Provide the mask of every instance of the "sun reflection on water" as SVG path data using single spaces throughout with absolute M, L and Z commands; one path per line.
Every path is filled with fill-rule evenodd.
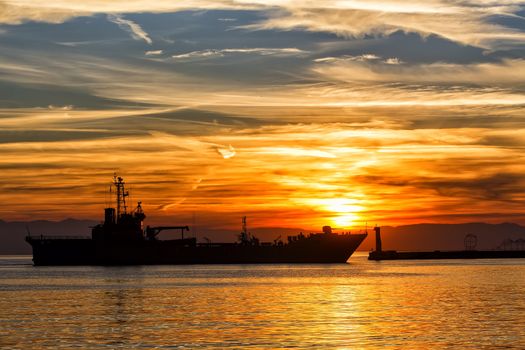
M 0 267 L 0 347 L 11 348 L 136 348 L 275 349 L 286 348 L 375 349 L 384 347 L 420 349 L 463 348 L 493 348 L 494 344 L 510 349 L 520 349 L 525 339 L 523 316 L 525 281 L 525 266 L 522 261 L 424 262 L 393 262 L 388 265 L 367 261 L 366 256 L 357 254 L 348 264 L 324 265 L 151 266 L 147 267 L 61 267 L 38 268 L 20 265 Z

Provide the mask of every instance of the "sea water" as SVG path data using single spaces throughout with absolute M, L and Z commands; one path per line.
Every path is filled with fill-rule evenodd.
M 370 262 L 363 253 L 356 253 L 347 264 L 319 265 L 214 265 L 107 267 L 33 267 L 29 257 L 0 257 L 0 347 L 7 349 L 151 349 L 374 349 L 378 348 L 407 349 L 525 349 L 525 259 L 479 260 L 394 261 Z

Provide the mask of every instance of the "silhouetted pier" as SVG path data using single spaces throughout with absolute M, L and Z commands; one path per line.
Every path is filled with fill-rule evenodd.
M 377 261 L 386 260 L 419 260 L 442 259 L 489 259 L 512 258 L 525 258 L 525 250 L 475 250 L 476 241 L 473 242 L 473 235 L 467 235 L 465 238 L 465 250 L 451 251 L 442 251 L 438 250 L 434 251 L 428 251 L 400 252 L 393 250 L 382 250 L 382 245 L 380 227 L 375 227 L 374 230 L 376 234 L 376 250 L 369 252 L 368 260 L 373 260 Z

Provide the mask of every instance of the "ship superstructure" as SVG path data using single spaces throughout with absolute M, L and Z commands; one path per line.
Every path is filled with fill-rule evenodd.
M 208 264 L 281 263 L 345 263 L 352 254 L 366 237 L 367 233 L 359 234 L 334 234 L 329 226 L 323 227 L 323 232 L 305 235 L 289 236 L 287 242 L 281 242 L 280 237 L 272 242 L 261 242 L 247 231 L 246 217 L 243 217 L 241 233 L 235 243 L 198 243 L 196 237 L 184 237 L 184 232 L 189 231 L 189 226 L 168 226 L 144 227 L 143 221 L 146 217 L 140 201 L 133 210 L 128 210 L 127 199 L 129 195 L 123 179 L 115 175 L 113 181 L 111 192 L 115 191 L 115 207 L 104 208 L 104 222 L 93 227 L 91 237 L 27 236 L 26 241 L 33 247 L 33 261 L 35 265 L 135 265 L 158 264 Z M 157 235 L 164 230 L 180 230 L 181 237 L 177 239 L 161 240 Z

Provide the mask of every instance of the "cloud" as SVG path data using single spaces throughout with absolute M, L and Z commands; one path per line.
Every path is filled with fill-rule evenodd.
M 159 55 L 163 54 L 163 50 L 149 50 L 151 51 L 146 51 L 145 54 L 147 56 L 152 56 Z
M 207 72 L 167 69 L 166 62 L 144 64 L 140 62 L 78 54 L 31 51 L 27 54 L 23 51 L 10 50 L 9 54 L 18 53 L 11 59 L 0 59 L 0 73 L 2 80 L 21 86 L 36 86 L 47 91 L 56 86 L 63 88 L 82 90 L 92 95 L 126 104 L 147 103 L 162 106 L 198 106 L 204 104 L 230 106 L 309 106 L 318 108 L 324 106 L 356 107 L 375 106 L 433 106 L 462 105 L 466 106 L 485 105 L 519 105 L 525 103 L 525 97 L 520 88 L 520 75 L 514 73 L 525 69 L 525 64 L 519 60 L 504 60 L 500 62 L 464 64 L 437 63 L 388 65 L 382 59 L 368 60 L 336 60 L 315 63 L 312 67 L 267 83 L 255 82 L 250 74 L 243 74 L 241 78 L 231 79 L 230 75 L 211 67 Z M 82 101 L 65 98 L 34 103 L 25 99 L 26 106 L 68 105 L 85 106 Z M 241 67 L 247 72 L 253 71 L 253 67 Z M 261 69 L 269 67 L 262 64 Z M 297 83 L 298 76 L 302 79 Z
M 118 25 L 122 29 L 130 33 L 132 37 L 136 40 L 143 40 L 147 43 L 151 45 L 152 41 L 149 36 L 141 27 L 141 26 L 134 22 L 129 20 L 127 20 L 118 15 L 112 14 L 107 15 L 108 20 Z
M 225 147 L 217 147 L 216 149 L 219 154 L 225 159 L 229 159 L 235 156 L 236 155 L 236 151 L 232 145 L 231 144 L 227 146 L 229 147 L 223 148 Z
M 73 10 L 67 6 L 40 6 L 38 4 L 23 2 L 12 2 L 2 1 L 0 4 L 0 23 L 13 25 L 20 24 L 27 21 L 31 21 L 53 23 L 62 23 L 76 16 L 90 15 L 93 13 L 87 9 L 81 10 Z
M 349 55 L 345 55 L 337 57 L 324 57 L 315 59 L 314 62 L 327 62 L 348 61 L 367 61 L 378 60 L 382 58 L 374 54 L 364 54 L 362 55 L 355 56 Z
M 355 56 L 349 55 L 344 55 L 336 57 L 332 56 L 327 57 L 323 57 L 312 60 L 317 63 L 327 63 L 334 62 L 355 61 L 362 62 L 373 61 L 377 61 L 382 59 L 382 57 L 375 54 L 364 54 Z M 391 57 L 383 60 L 383 64 L 384 63 L 392 65 L 397 65 L 403 63 L 399 58 L 395 57 Z
M 408 3 L 404 1 L 389 0 L 344 2 L 327 0 L 320 6 L 312 3 L 280 2 L 283 10 L 274 12 L 270 18 L 262 20 L 258 23 L 250 24 L 238 27 L 251 30 L 303 30 L 332 33 L 347 38 L 363 38 L 367 36 L 387 36 L 398 31 L 417 33 L 424 37 L 433 34 L 459 43 L 491 49 L 510 47 L 525 43 L 525 32 L 491 22 L 491 16 L 513 17 L 522 7 L 521 1 L 509 1 L 501 3 L 482 3 L 471 1 L 433 1 Z
M 433 34 L 463 44 L 476 46 L 492 50 L 513 47 L 525 43 L 525 34 L 522 30 L 494 22 L 494 18 L 522 18 L 517 14 L 524 8 L 521 0 L 493 1 L 455 0 L 430 0 L 425 2 L 393 0 L 348 1 L 328 0 L 321 2 L 286 0 L 267 1 L 253 0 L 236 1 L 232 0 L 214 0 L 177 2 L 166 0 L 151 2 L 135 0 L 115 0 L 111 1 L 87 0 L 82 2 L 53 0 L 44 2 L 33 2 L 25 0 L 10 0 L 0 4 L 0 23 L 17 24 L 27 21 L 39 21 L 53 23 L 61 23 L 74 17 L 92 15 L 98 13 L 163 13 L 190 10 L 256 10 L 267 13 L 270 18 L 264 18 L 258 22 L 237 27 L 252 30 L 305 30 L 317 32 L 326 32 L 349 38 L 363 38 L 367 36 L 386 36 L 398 31 L 417 33 L 425 37 Z
M 100 195 L 116 168 L 123 169 L 126 180 L 133 185 L 133 195 L 142 200 L 148 213 L 164 217 L 173 215 L 168 204 L 178 203 L 177 214 L 182 219 L 194 212 L 205 213 L 211 225 L 223 224 L 249 206 L 253 217 L 270 226 L 274 221 L 290 227 L 314 227 L 331 220 L 337 213 L 358 204 L 360 217 L 393 223 L 409 222 L 418 218 L 462 212 L 464 217 L 450 220 L 469 221 L 479 213 L 493 212 L 504 207 L 509 214 L 523 210 L 520 199 L 525 193 L 521 144 L 509 144 L 509 137 L 518 139 L 523 132 L 522 125 L 509 132 L 504 124 L 497 132 L 491 127 L 464 127 L 460 125 L 417 130 L 401 121 L 407 118 L 428 118 L 430 112 L 436 122 L 450 114 L 460 114 L 466 119 L 474 119 L 480 113 L 497 117 L 508 112 L 498 109 L 380 109 L 322 109 L 298 107 L 292 110 L 279 108 L 279 114 L 289 118 L 282 124 L 217 127 L 210 133 L 202 133 L 202 125 L 179 121 L 186 111 L 164 120 L 160 109 L 146 119 L 138 110 L 104 111 L 71 110 L 67 119 L 60 110 L 34 109 L 14 112 L 0 109 L 0 126 L 9 137 L 0 147 L 2 153 L 0 181 L 0 200 L 9 200 L 10 206 L 2 215 L 12 218 L 35 214 L 39 208 L 53 208 L 52 217 L 60 218 L 64 212 L 77 217 L 96 217 L 101 204 L 92 197 Z M 239 111 L 239 115 L 275 115 L 275 108 L 253 107 Z M 194 127 L 194 132 L 174 134 L 187 127 Z M 233 156 L 237 159 L 224 167 L 224 159 Z M 168 212 L 159 213 L 151 209 L 163 206 Z M 35 196 L 34 189 L 47 189 L 40 194 Z M 34 133 L 45 135 L 37 139 L 31 139 Z M 73 197 L 70 188 L 80 188 Z M 337 122 L 327 122 L 330 117 L 339 118 Z M 395 123 L 394 115 L 399 115 L 400 121 Z
M 304 54 L 308 52 L 306 52 L 297 48 L 231 48 L 227 49 L 221 49 L 221 52 L 228 53 L 254 53 L 264 55 L 283 55 L 281 56 L 292 55 Z
M 208 50 L 196 51 L 194 51 L 182 54 L 177 55 L 173 55 L 172 58 L 177 59 L 184 59 L 203 58 L 212 57 L 223 56 L 221 50 L 209 49 Z
M 391 82 L 418 83 L 441 83 L 449 85 L 456 84 L 474 84 L 495 86 L 502 85 L 521 85 L 523 81 L 522 77 L 516 72 L 525 70 L 525 60 L 519 59 L 505 59 L 500 62 L 460 64 L 440 62 L 427 64 L 400 65 L 399 59 L 392 58 L 385 61 L 364 62 L 355 60 L 348 60 L 343 58 L 326 61 L 317 61 L 320 65 L 313 69 L 326 77 L 346 81 Z
M 249 207 L 255 219 L 264 224 L 316 227 L 353 202 L 360 207 L 359 215 L 401 223 L 406 220 L 456 213 L 464 220 L 503 209 L 510 215 L 521 212 L 525 193 L 523 123 L 524 88 L 521 73 L 525 66 L 517 51 L 486 52 L 465 45 L 476 45 L 493 50 L 523 45 L 520 30 L 494 22 L 494 17 L 509 19 L 519 7 L 517 2 L 431 0 L 422 2 L 360 0 L 311 2 L 290 0 L 196 1 L 47 1 L 11 0 L 0 5 L 0 23 L 18 24 L 28 20 L 59 24 L 76 17 L 95 15 L 58 26 L 33 24 L 11 28 L 1 37 L 5 48 L 0 54 L 0 87 L 1 91 L 0 134 L 0 200 L 11 203 L 0 214 L 4 217 L 33 216 L 43 208 L 51 208 L 53 216 L 95 217 L 101 208 L 102 189 L 118 167 L 147 206 L 167 209 L 158 215 L 173 216 L 170 205 L 176 202 L 181 221 L 193 212 L 205 212 L 220 225 Z M 137 39 L 151 44 L 153 38 L 130 18 L 132 13 L 153 13 L 136 18 L 155 22 L 159 13 L 220 8 L 229 12 L 204 12 L 178 23 L 187 13 L 166 16 L 154 26 L 165 46 L 142 48 L 117 40 L 94 27 L 108 19 Z M 39 45 L 32 45 L 30 33 L 43 27 L 54 29 L 39 32 Z M 425 36 L 440 35 L 424 42 L 417 35 L 391 34 L 400 30 Z M 235 23 L 218 23 L 228 17 L 239 17 Z M 240 30 L 224 30 L 224 26 L 240 24 Z M 84 93 L 80 98 L 68 94 L 72 90 Z M 20 100 L 21 109 L 7 107 Z M 67 188 L 80 188 L 73 197 Z M 46 189 L 38 196 L 31 190 Z M 177 45 L 168 45 L 175 36 Z M 254 10 L 249 14 L 235 10 Z
M 53 110 L 59 110 L 68 111 L 73 110 L 74 106 L 73 105 L 57 106 L 52 105 L 48 105 L 48 109 Z
M 273 155 L 277 155 L 287 157 L 303 157 L 326 158 L 336 158 L 337 156 L 329 152 L 313 149 L 308 149 L 297 147 L 263 147 L 256 153 L 262 154 Z
M 492 200 L 513 201 L 517 194 L 521 192 L 525 184 L 525 179 L 523 175 L 510 173 L 498 173 L 482 176 L 477 175 L 470 177 L 461 176 L 455 175 L 445 175 L 428 177 L 408 176 L 392 176 L 386 175 L 358 176 L 353 179 L 357 181 L 380 186 L 410 188 L 429 189 L 435 191 L 439 196 L 448 197 L 457 197 L 466 199 L 483 200 Z
M 117 13 L 121 14 L 136 13 L 165 13 L 189 10 L 204 9 L 208 10 L 219 9 L 237 9 L 241 10 L 260 9 L 266 7 L 261 4 L 256 4 L 247 2 L 243 3 L 231 0 L 189 0 L 181 2 L 169 0 L 159 0 L 152 2 L 137 0 L 117 0 L 107 1 L 95 0 L 73 1 L 52 0 L 45 2 L 39 2 L 23 0 L 5 0 L 0 3 L 0 23 L 11 24 L 19 24 L 28 21 L 32 21 L 52 23 L 62 23 L 73 18 L 81 16 L 88 16 L 100 13 L 113 14 Z
M 388 58 L 384 61 L 386 64 L 397 65 L 402 63 L 402 61 L 398 58 L 394 57 L 392 58 Z
M 295 48 L 226 48 L 224 49 L 210 49 L 199 51 L 194 51 L 182 54 L 174 55 L 172 57 L 177 60 L 196 59 L 219 57 L 225 56 L 227 54 L 256 54 L 266 56 L 283 56 L 298 55 L 307 54 L 308 52 Z

